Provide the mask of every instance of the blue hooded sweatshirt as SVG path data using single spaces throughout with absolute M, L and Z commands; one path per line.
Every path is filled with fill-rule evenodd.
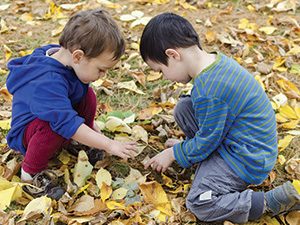
M 70 139 L 75 133 L 80 125 L 84 123 L 84 119 L 77 114 L 73 107 L 82 100 L 87 92 L 88 85 L 81 82 L 76 75 L 73 69 L 65 66 L 53 58 L 46 55 L 46 51 L 51 48 L 58 48 L 61 46 L 55 45 L 48 45 L 37 49 L 30 55 L 11 60 L 8 64 L 8 68 L 10 72 L 7 79 L 7 89 L 13 95 L 12 110 L 12 117 L 11 128 L 7 136 L 7 141 L 10 148 L 17 150 L 25 154 L 26 150 L 23 145 L 23 137 L 26 126 L 32 121 L 37 118 L 48 122 L 52 130 L 66 139 Z

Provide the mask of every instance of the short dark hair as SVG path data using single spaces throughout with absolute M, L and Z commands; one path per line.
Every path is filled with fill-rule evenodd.
M 201 49 L 199 37 L 197 33 L 189 21 L 182 17 L 173 13 L 163 13 L 158 15 L 151 19 L 144 29 L 141 37 L 140 46 L 140 52 L 142 57 L 144 61 L 149 60 L 166 65 L 168 65 L 168 57 L 165 53 L 165 50 L 169 48 L 185 48 L 190 47 L 196 45 Z
M 114 53 L 113 59 L 116 60 L 120 58 L 124 54 L 125 48 L 125 42 L 123 37 L 116 23 L 107 11 L 99 9 L 89 10 L 82 11 L 72 16 L 65 26 L 63 30 L 62 34 L 59 40 L 59 44 L 72 52 L 77 49 L 81 49 L 85 54 L 86 58 L 93 58 L 98 56 L 105 51 L 109 50 Z

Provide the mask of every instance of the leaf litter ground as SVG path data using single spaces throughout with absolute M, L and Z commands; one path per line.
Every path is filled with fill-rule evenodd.
M 299 107 L 300 91 L 299 44 L 300 40 L 299 15 L 299 2 L 291 0 L 283 1 L 204 1 L 133 0 L 129 1 L 106 1 L 100 0 L 78 1 L 15 1 L 5 0 L 0 6 L 0 40 L 3 53 L 0 57 L 1 111 L 0 109 L 1 145 L 0 175 L 6 179 L 0 181 L 0 196 L 6 196 L 7 204 L 1 205 L 0 224 L 6 224 L 24 220 L 23 224 L 78 224 L 82 223 L 101 224 L 153 224 L 157 223 L 166 224 L 205 224 L 198 221 L 184 208 L 184 198 L 188 191 L 194 168 L 186 170 L 175 164 L 163 175 L 143 168 L 143 161 L 164 149 L 164 142 L 171 138 L 183 138 L 183 135 L 174 122 L 172 111 L 179 95 L 187 93 L 192 87 L 173 83 L 162 79 L 161 74 L 151 72 L 145 65 L 138 54 L 138 42 L 144 24 L 153 16 L 161 12 L 170 11 L 183 15 L 191 21 L 200 35 L 202 46 L 209 51 L 222 51 L 233 57 L 251 72 L 266 91 L 273 105 L 278 123 L 279 151 L 278 162 L 266 181 L 261 185 L 250 188 L 266 191 L 288 180 L 300 179 L 299 126 L 300 112 Z M 58 36 L 69 15 L 81 9 L 95 8 L 102 7 L 110 11 L 121 27 L 127 42 L 126 53 L 117 68 L 109 72 L 106 78 L 93 84 L 99 100 L 97 123 L 104 128 L 103 132 L 112 138 L 138 140 L 141 150 L 140 154 L 133 160 L 125 162 L 113 157 L 108 157 L 94 165 L 92 173 L 86 160 L 80 160 L 64 151 L 58 155 L 50 162 L 49 168 L 59 176 L 60 184 L 66 187 L 69 194 L 58 201 L 49 201 L 47 197 L 34 198 L 22 192 L 19 176 L 21 156 L 10 150 L 6 144 L 4 138 L 9 128 L 9 120 L 11 116 L 11 98 L 4 85 L 7 74 L 6 64 L 10 58 L 26 55 L 35 48 L 48 43 L 57 43 Z M 266 216 L 258 221 L 249 224 L 299 224 L 299 211 L 273 218 Z M 84 175 L 74 184 L 74 174 Z

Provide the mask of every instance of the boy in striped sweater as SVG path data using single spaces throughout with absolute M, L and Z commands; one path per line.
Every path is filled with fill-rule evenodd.
M 263 183 L 274 166 L 277 158 L 277 137 L 275 116 L 268 97 L 253 76 L 233 59 L 228 57 L 221 53 L 208 53 L 201 48 L 198 35 L 190 23 L 184 18 L 172 13 L 163 13 L 153 18 L 146 26 L 141 37 L 140 50 L 143 59 L 153 70 L 162 72 L 165 78 L 176 82 L 187 83 L 192 80 L 194 85 L 190 96 L 181 97 L 174 111 L 175 120 L 186 135 L 187 139 L 163 151 L 148 161 L 144 168 L 151 167 L 159 172 L 164 172 L 175 159 L 183 167 L 189 167 L 194 164 L 198 164 L 194 180 L 186 201 L 187 208 L 191 210 L 199 220 L 210 222 L 227 220 L 237 223 L 241 223 L 260 218 L 264 212 L 268 212 L 274 215 L 288 211 L 300 209 L 300 197 L 293 185 L 288 182 L 268 192 L 255 192 L 246 186 Z

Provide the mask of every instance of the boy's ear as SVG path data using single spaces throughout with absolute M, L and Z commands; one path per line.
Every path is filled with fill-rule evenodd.
M 78 63 L 83 59 L 84 55 L 85 55 L 83 51 L 79 49 L 78 49 L 74 51 L 73 50 L 72 57 L 73 61 L 76 65 Z
M 165 53 L 169 58 L 173 58 L 179 60 L 180 60 L 180 55 L 178 51 L 174 49 L 168 48 L 170 49 L 166 49 L 165 52 Z

